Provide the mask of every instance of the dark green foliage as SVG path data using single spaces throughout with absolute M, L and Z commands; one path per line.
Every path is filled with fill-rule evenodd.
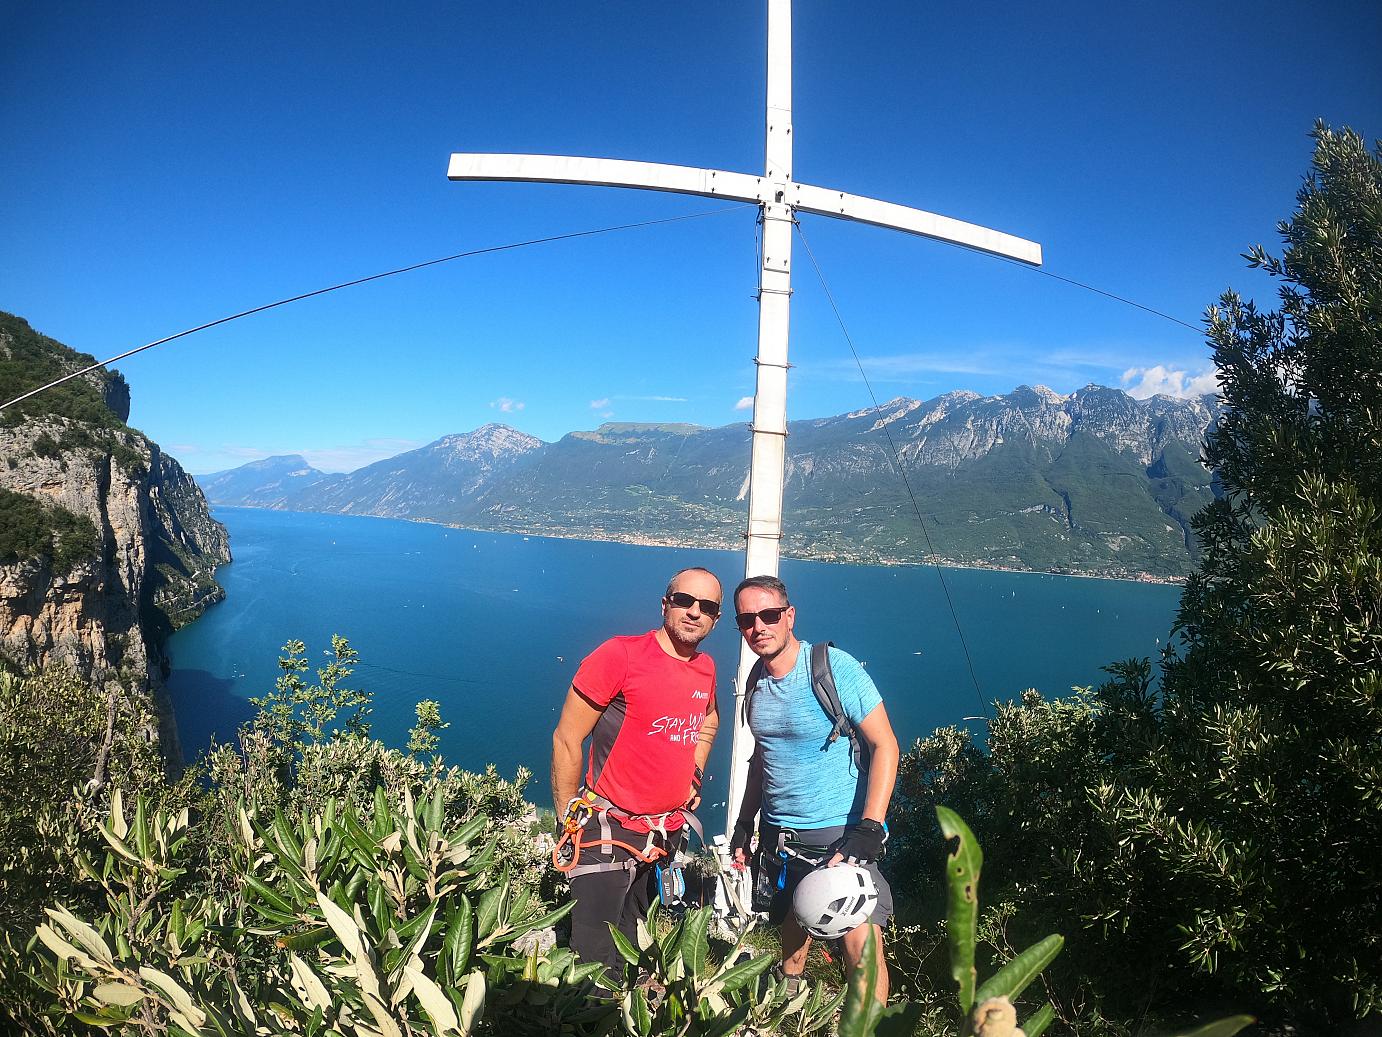
M 936 1005 L 902 1000 L 885 1007 L 872 998 L 878 962 L 874 941 L 866 943 L 859 967 L 847 995 L 839 1027 L 840 1037 L 908 1037 L 922 1033 L 959 1033 L 961 1037 L 1005 1037 L 1015 1032 L 1040 1037 L 1058 1017 L 1056 1006 L 1048 1001 L 1026 1014 L 1021 1031 L 1016 1031 L 1019 1011 L 1024 1009 L 1024 1000 L 1040 1001 L 1050 986 L 1043 975 L 1061 954 L 1065 940 L 1059 935 L 1046 935 L 1019 952 L 1007 945 L 1001 964 L 980 983 L 975 954 L 984 936 L 980 921 L 981 879 L 985 870 L 985 856 L 972 830 L 958 814 L 939 804 L 934 809 L 945 854 L 944 879 L 938 884 L 945 899 L 945 941 L 948 945 L 949 971 L 958 1012 L 942 1009 L 941 1014 L 956 1020 L 949 1026 L 937 1019 Z M 1204 1026 L 1185 1037 L 1230 1037 L 1255 1021 L 1241 1014 Z M 1022 996 L 1042 979 L 1042 993 L 1032 1000 Z M 1088 1026 L 1079 1026 L 1076 1032 L 1089 1032 Z M 950 1006 L 950 996 L 943 999 Z
M 78 882 L 71 863 L 78 849 L 89 846 L 106 808 L 111 781 L 154 787 L 162 785 L 162 763 L 151 733 L 158 727 L 147 696 L 117 685 L 85 681 L 68 671 L 55 669 L 26 677 L 0 671 L 0 1028 L 5 1032 L 45 1032 L 37 1020 L 36 990 L 20 974 L 19 950 L 29 940 L 46 907 L 59 901 L 79 910 L 96 906 L 90 890 Z
M 1210 314 L 1210 332 L 1228 411 L 1206 448 L 1228 495 L 1196 518 L 1206 558 L 1185 592 L 1178 623 L 1185 647 L 1164 667 L 1164 723 L 1177 750 L 1157 768 L 1169 811 L 1186 817 L 1206 844 L 1222 845 L 1229 866 L 1221 877 L 1208 873 L 1181 929 L 1187 952 L 1202 970 L 1340 1018 L 1382 1009 L 1382 872 L 1358 863 L 1382 859 L 1382 372 L 1382 149 L 1371 155 L 1361 136 L 1318 126 L 1313 170 L 1299 193 L 1296 215 L 1280 229 L 1287 248 L 1278 260 L 1256 247 L 1247 258 L 1282 281 L 1280 311 L 1265 314 L 1230 293 Z M 1128 802 L 1130 827 L 1145 842 L 1152 814 L 1142 802 Z M 1306 889 L 1311 910 L 1297 909 Z
M 34 441 L 32 449 L 35 456 L 44 459 L 54 459 L 61 456 L 62 450 L 57 441 L 50 435 L 42 432 Z
M 0 311 L 0 402 L 6 402 L 52 380 L 95 362 L 95 358 L 75 351 L 52 339 L 36 332 L 20 317 Z M 123 390 L 123 378 L 116 372 L 96 371 L 87 376 L 71 380 L 0 413 L 0 423 L 17 424 L 26 419 L 44 415 L 68 418 L 85 424 L 108 429 L 124 429 L 123 416 L 116 414 L 106 402 L 108 392 L 118 396 Z
M 128 413 L 128 388 L 118 371 L 98 370 L 66 382 L 0 412 L 0 425 L 18 426 L 37 418 L 49 419 L 49 427 L 35 437 L 31 450 L 39 458 L 59 461 L 65 468 L 67 455 L 85 450 L 108 454 L 122 469 L 138 477 L 147 471 L 146 459 L 140 448 L 149 446 L 143 436 L 124 423 Z M 95 359 L 34 331 L 24 319 L 0 310 L 0 404 L 92 363 Z
M 1296 216 L 1281 227 L 1287 250 L 1279 261 L 1255 248 L 1248 258 L 1282 280 L 1280 311 L 1265 313 L 1229 294 L 1209 313 L 1209 331 L 1228 408 L 1206 446 L 1226 495 L 1194 518 L 1204 555 L 1184 594 L 1177 622 L 1180 644 L 1162 659 L 1159 695 L 1146 662 L 1119 663 L 1104 686 L 1055 703 L 1031 693 L 997 711 L 984 754 L 958 730 L 939 731 L 906 755 L 898 809 L 911 833 L 900 840 L 899 869 L 935 848 L 926 814 L 938 800 L 965 812 L 990 849 L 993 947 L 1066 918 L 1081 922 L 1050 979 L 1063 1017 L 1080 1007 L 1115 1019 L 1176 1018 L 1198 1003 L 1259 1009 L 1275 1023 L 1325 1030 L 1382 1010 L 1382 572 L 1382 163 L 1355 134 L 1318 127 L 1314 169 L 1299 194 Z
M 97 559 L 100 548 L 100 538 L 94 525 L 88 518 L 76 514 L 57 504 L 47 504 L 31 496 L 0 488 L 0 566 L 46 557 L 51 559 L 55 572 L 66 573 L 78 562 Z

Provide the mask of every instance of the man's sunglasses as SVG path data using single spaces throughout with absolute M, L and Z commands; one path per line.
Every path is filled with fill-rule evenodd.
M 743 630 L 749 630 L 753 628 L 757 619 L 761 619 L 766 626 L 776 625 L 791 605 L 785 605 L 780 607 L 769 608 L 753 612 L 738 613 L 735 618 L 739 628 Z
M 682 592 L 675 592 L 668 595 L 665 599 L 667 603 L 677 608 L 688 609 L 695 604 L 699 604 L 700 610 L 703 614 L 713 619 L 720 615 L 721 607 L 720 603 L 710 599 L 699 599 L 688 593 Z

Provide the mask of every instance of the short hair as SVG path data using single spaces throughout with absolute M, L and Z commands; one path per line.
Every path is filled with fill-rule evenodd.
M 736 588 L 732 600 L 737 603 L 738 597 L 742 591 L 752 588 L 759 588 L 775 592 L 780 598 L 784 605 L 789 604 L 790 600 L 786 585 L 778 577 L 770 575 L 761 575 L 744 578 Z
M 719 584 L 719 578 L 712 572 L 704 567 L 696 566 L 692 566 L 678 571 L 672 575 L 665 592 L 664 597 L 668 597 L 675 592 L 675 586 L 677 581 L 682 575 L 692 572 L 702 572 L 712 577 Z

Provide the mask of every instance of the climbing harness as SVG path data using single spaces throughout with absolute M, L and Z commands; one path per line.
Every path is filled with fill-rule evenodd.
M 776 893 L 785 890 L 788 876 L 789 861 L 796 861 L 807 870 L 815 869 L 826 860 L 831 851 L 829 847 L 813 846 L 797 840 L 797 831 L 790 829 L 779 829 L 776 848 L 772 851 L 760 850 L 758 873 L 753 892 L 753 911 L 761 913 L 767 912 Z
M 587 788 L 569 802 L 562 824 L 562 833 L 553 850 L 553 867 L 570 878 L 601 872 L 623 870 L 631 872 L 650 863 L 655 866 L 660 899 L 666 906 L 680 902 L 685 893 L 685 881 L 681 867 L 675 864 L 675 856 L 684 838 L 684 829 L 668 830 L 668 824 L 676 815 L 704 843 L 703 827 L 693 813 L 683 808 L 654 815 L 629 814 L 618 809 L 612 802 Z M 617 823 L 634 819 L 648 826 L 647 838 L 641 848 L 614 836 L 611 818 Z M 631 855 L 623 861 L 610 860 L 581 864 L 582 852 L 595 847 L 621 848 Z M 599 839 L 585 839 L 587 828 L 593 822 L 599 825 Z

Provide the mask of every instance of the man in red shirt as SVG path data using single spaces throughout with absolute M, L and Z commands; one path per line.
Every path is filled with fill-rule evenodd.
M 640 635 L 615 637 L 603 643 L 582 662 L 569 690 L 553 737 L 552 788 L 554 807 L 560 820 L 576 796 L 592 792 L 601 804 L 578 835 L 583 842 L 615 840 L 640 852 L 607 843 L 584 848 L 569 881 L 574 899 L 571 947 L 585 960 L 605 963 L 614 978 L 622 965 L 608 928 L 612 923 L 632 940 L 652 898 L 653 847 L 672 852 L 680 839 L 684 811 L 697 807 L 701 777 L 719 722 L 714 694 L 715 670 L 713 659 L 697 648 L 714 627 L 720 613 L 722 589 L 715 576 L 703 568 L 679 571 L 669 583 L 662 601 L 662 627 Z M 591 736 L 591 747 L 582 782 L 582 745 Z

